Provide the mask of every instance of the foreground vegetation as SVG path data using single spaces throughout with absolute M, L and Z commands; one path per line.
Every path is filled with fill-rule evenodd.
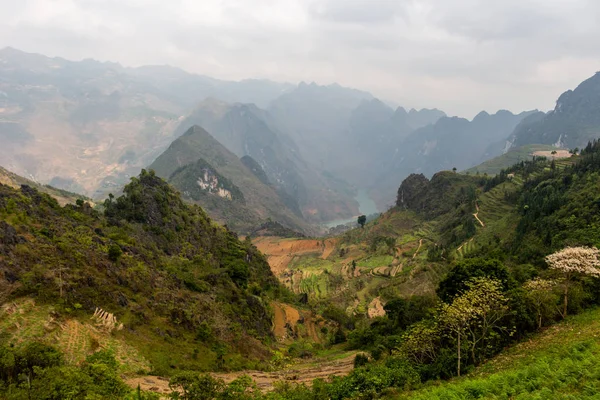
M 597 394 L 600 390 L 600 340 L 597 333 L 600 328 L 600 310 L 594 309 L 573 317 L 509 349 L 475 370 L 467 378 L 453 380 L 449 382 L 431 384 L 419 390 L 398 396 L 401 399 L 455 399 L 500 398 L 535 399 L 548 398 L 597 398 Z
M 313 274 L 302 288 L 305 305 L 331 323 L 319 327 L 326 340 L 318 346 L 293 341 L 285 351 L 287 356 L 307 357 L 331 345 L 366 353 L 356 358 L 354 371 L 344 377 L 315 381 L 311 387 L 288 382 L 263 395 L 246 376 L 227 384 L 201 372 L 245 368 L 268 368 L 272 339 L 269 301 L 294 299 L 277 281 L 259 251 L 247 240 L 241 242 L 229 231 L 212 223 L 200 208 L 185 206 L 171 188 L 151 172 L 145 172 L 126 187 L 124 197 L 107 199 L 103 216 L 83 203 L 61 208 L 50 198 L 24 186 L 19 192 L 0 185 L 1 245 L 2 299 L 14 303 L 27 296 L 54 309 L 52 318 L 65 323 L 72 319 L 87 320 L 97 307 L 106 308 L 118 318 L 105 334 L 131 344 L 151 363 L 152 373 L 171 376 L 172 398 L 323 399 L 368 398 L 400 395 L 404 392 L 423 398 L 501 397 L 588 394 L 595 390 L 597 342 L 564 337 L 564 345 L 541 349 L 537 359 L 517 365 L 515 370 L 485 370 L 498 364 L 488 362 L 506 348 L 530 338 L 567 317 L 600 304 L 600 284 L 598 276 L 600 142 L 588 145 L 579 156 L 559 162 L 537 159 L 521 162 L 491 178 L 440 172 L 430 180 L 421 175 L 410 176 L 399 188 L 397 207 L 380 218 L 329 242 L 311 241 L 321 249 L 321 256 L 294 259 L 292 265 Z M 2 334 L 4 359 L 3 393 L 18 398 L 30 392 L 33 380 L 53 382 L 42 370 L 63 367 L 90 376 L 88 357 L 99 349 L 91 349 L 76 363 L 30 361 L 25 352 L 30 341 L 48 345 L 57 328 L 50 324 L 24 342 L 17 339 L 21 320 L 14 321 L 18 329 L 7 327 Z M 358 307 L 347 313 L 342 306 L 348 297 L 362 302 L 375 295 L 383 300 L 386 315 L 370 318 Z M 444 271 L 421 292 L 404 290 L 430 271 Z M 103 392 L 91 382 L 86 393 L 71 396 L 126 396 L 128 392 Z M 381 262 L 401 265 L 400 273 L 376 277 Z M 344 259 L 347 264 L 343 270 L 350 283 L 335 280 L 336 261 Z M 449 386 L 430 387 L 428 382 L 451 379 Z M 29 365 L 30 374 L 12 371 L 19 365 Z M 457 377 L 474 372 L 480 376 L 467 381 Z M 310 288 L 319 287 L 323 297 L 312 296 Z M 590 366 L 580 375 L 572 365 Z M 567 323 L 585 324 L 585 316 Z M 40 398 L 69 398 L 44 394 Z M 355 274 L 359 267 L 372 273 Z

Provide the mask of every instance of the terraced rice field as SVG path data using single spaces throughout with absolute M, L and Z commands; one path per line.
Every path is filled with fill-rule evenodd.
M 136 349 L 126 344 L 117 337 L 96 327 L 91 321 L 72 318 L 59 318 L 51 306 L 43 305 L 37 305 L 33 299 L 25 298 L 20 300 L 6 304 L 0 310 L 0 331 L 9 334 L 7 341 L 17 347 L 22 343 L 34 341 L 39 341 L 57 346 L 64 354 L 67 362 L 73 364 L 78 364 L 84 361 L 87 356 L 100 349 L 111 349 L 121 364 L 121 373 L 133 373 L 137 371 L 150 369 L 149 363 L 138 353 Z

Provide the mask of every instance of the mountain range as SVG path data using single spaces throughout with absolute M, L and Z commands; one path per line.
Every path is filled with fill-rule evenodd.
M 117 64 L 92 61 L 73 62 L 7 49 L 0 51 L 0 165 L 0 212 L 0 397 L 10 399 L 125 399 L 194 398 L 263 400 L 388 398 L 541 397 L 595 397 L 599 373 L 598 311 L 583 311 L 599 307 L 600 223 L 600 73 L 560 96 L 553 112 L 480 112 L 473 120 L 450 116 L 437 109 L 409 110 L 393 107 L 365 92 L 334 85 L 301 84 L 297 86 L 263 81 L 225 82 L 167 67 L 125 68 Z M 361 225 L 324 236 L 321 224 L 333 220 Z M 363 219 L 364 199 L 376 201 L 382 212 Z M 63 189 L 77 190 L 103 199 L 98 203 Z M 517 363 L 500 374 L 503 363 Z
M 523 144 L 547 144 L 562 147 L 580 147 L 598 135 L 599 86 L 600 78 L 598 74 L 560 97 L 554 110 L 548 113 L 529 111 L 516 114 L 502 110 L 492 114 L 482 111 L 472 120 L 449 116 L 437 109 L 395 109 L 366 92 L 334 84 L 326 86 L 303 82 L 297 85 L 259 80 L 229 82 L 193 74 L 168 66 L 123 67 L 119 64 L 89 60 L 74 62 L 6 48 L 0 52 L 0 165 L 34 181 L 95 198 L 103 198 L 110 192 L 117 193 L 141 168 L 158 165 L 156 159 L 177 159 L 176 148 L 185 155 L 186 165 L 177 165 L 187 171 L 159 171 L 160 175 L 181 187 L 190 177 L 207 168 L 218 174 L 217 179 L 244 194 L 235 199 L 203 204 L 215 218 L 232 226 L 248 228 L 250 223 L 278 220 L 290 229 L 299 230 L 333 220 L 348 220 L 366 209 L 358 193 L 367 193 L 382 212 L 393 204 L 395 189 L 408 174 L 419 173 L 429 176 L 441 169 L 465 170 Z M 236 172 L 228 171 L 201 151 L 191 157 L 177 140 L 195 125 L 220 143 L 206 139 L 236 166 Z M 250 211 L 243 203 L 259 185 L 275 201 L 260 212 Z

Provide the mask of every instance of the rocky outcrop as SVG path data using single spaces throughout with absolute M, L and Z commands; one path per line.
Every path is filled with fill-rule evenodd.
M 396 205 L 401 208 L 407 209 L 418 210 L 421 208 L 424 195 L 427 191 L 429 184 L 429 180 L 422 174 L 415 174 L 413 173 L 404 180 L 398 190 Z

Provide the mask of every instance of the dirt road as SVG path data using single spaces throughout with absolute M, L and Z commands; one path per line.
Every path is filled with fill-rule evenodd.
M 298 383 L 311 384 L 313 380 L 319 378 L 326 379 L 332 376 L 343 376 L 348 374 L 353 368 L 356 353 L 352 352 L 342 358 L 331 360 L 312 360 L 278 371 L 273 372 L 251 371 L 243 371 L 228 373 L 211 373 L 215 377 L 221 379 L 228 383 L 243 375 L 247 375 L 251 377 L 257 385 L 260 390 L 265 391 L 273 390 L 275 382 L 284 381 Z M 125 380 L 130 387 L 137 388 L 138 384 L 142 390 L 150 391 L 165 395 L 170 393 L 168 385 L 168 379 L 155 376 L 142 376 Z

